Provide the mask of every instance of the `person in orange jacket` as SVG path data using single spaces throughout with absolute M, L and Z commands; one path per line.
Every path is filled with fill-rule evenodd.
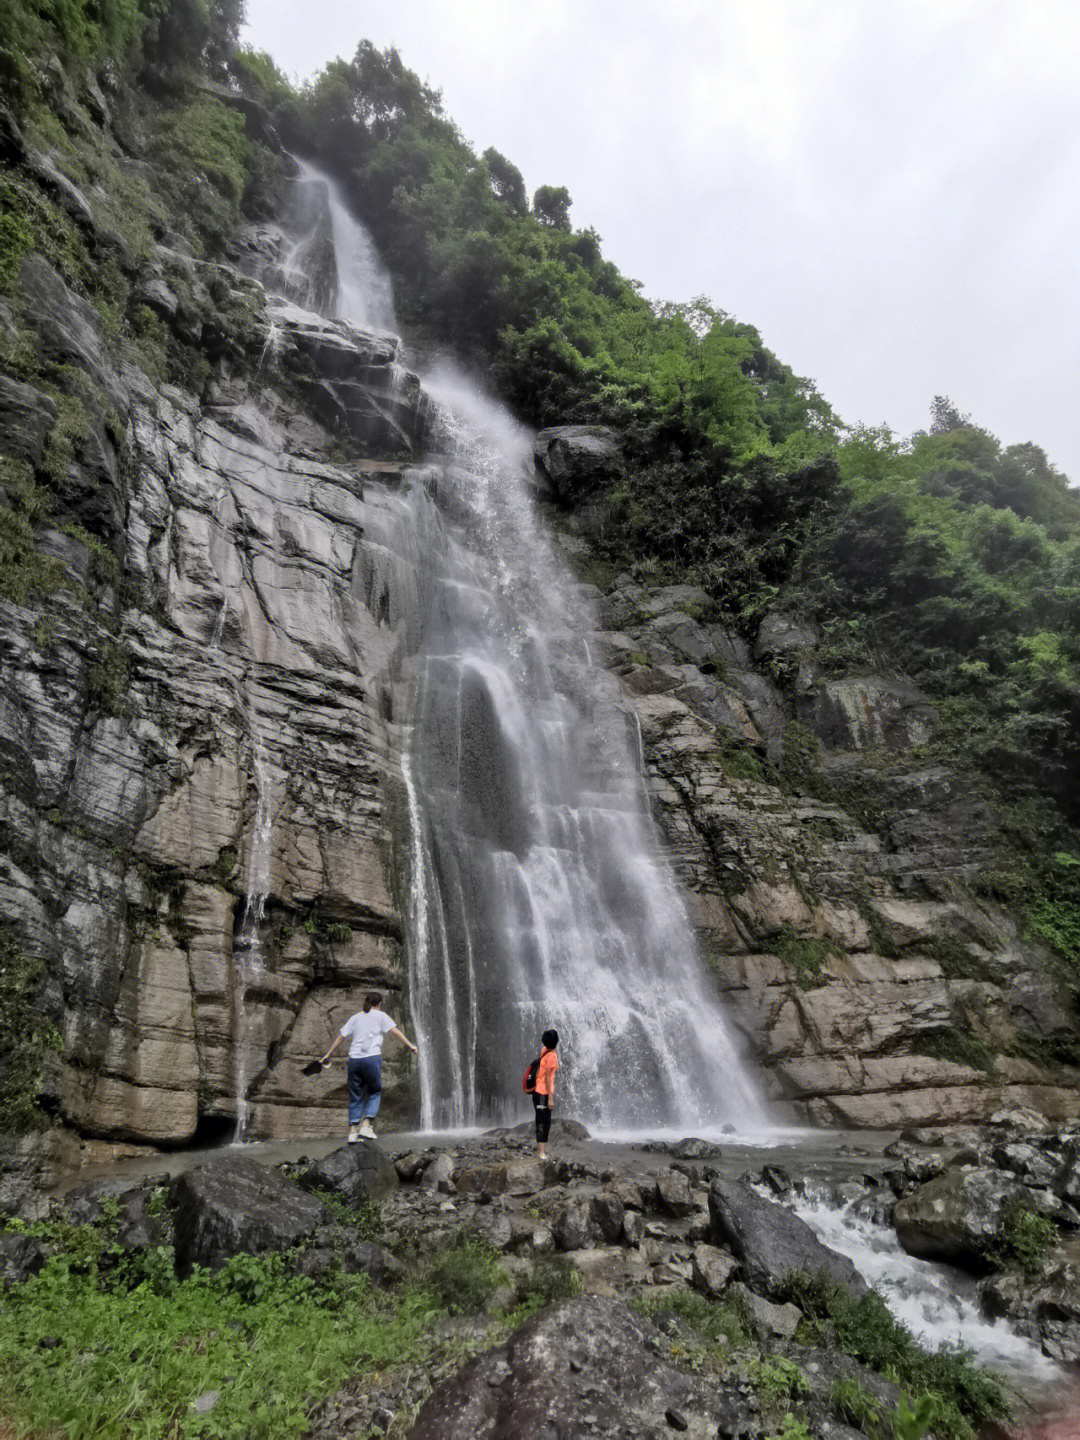
M 559 1063 L 556 1051 L 559 1039 L 558 1032 L 549 1028 L 542 1034 L 542 1045 L 533 1095 L 538 1158 L 545 1158 L 547 1142 L 550 1130 L 554 1100 L 556 1073 Z

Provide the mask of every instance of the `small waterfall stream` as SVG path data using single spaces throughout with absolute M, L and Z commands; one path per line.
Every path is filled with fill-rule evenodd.
M 236 1109 L 235 1144 L 243 1144 L 247 1137 L 250 1085 L 265 1059 L 265 1036 L 258 1012 L 258 989 L 265 972 L 262 931 L 266 899 L 270 889 L 270 866 L 274 808 L 274 778 L 260 733 L 257 710 L 252 704 L 249 708 L 252 736 L 252 778 L 255 784 L 256 804 L 251 833 L 245 880 L 245 901 L 238 932 L 234 940 L 235 1040 L 234 1058 Z

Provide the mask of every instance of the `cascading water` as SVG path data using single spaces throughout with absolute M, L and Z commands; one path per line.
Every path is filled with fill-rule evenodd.
M 794 1210 L 831 1250 L 849 1257 L 865 1280 L 877 1290 L 891 1310 L 930 1350 L 961 1341 L 980 1361 L 1016 1381 L 1031 1398 L 1062 1399 L 1067 1380 L 1063 1368 L 1040 1352 L 1039 1347 L 1001 1321 L 988 1320 L 979 1309 L 976 1280 L 948 1268 L 913 1258 L 901 1249 L 894 1230 L 861 1217 L 849 1206 L 837 1207 L 831 1200 L 809 1194 Z
M 427 594 L 404 768 L 412 833 L 412 901 L 409 928 L 411 1006 L 420 1044 L 421 1118 L 424 1128 L 454 1127 L 520 1113 L 520 1076 L 547 1025 L 560 1030 L 564 1072 L 559 1104 L 597 1130 L 763 1125 L 764 1111 L 704 977 L 677 887 L 651 830 L 647 794 L 616 680 L 590 663 L 587 641 L 592 616 L 540 528 L 529 488 L 531 439 L 505 411 L 449 371 L 424 381 L 437 409 L 438 479 L 433 485 L 413 484 L 404 512 L 406 525 L 426 537 Z M 389 285 L 368 238 L 331 182 L 326 184 L 339 273 L 338 317 L 362 327 L 393 324 Z M 305 165 L 306 183 L 320 177 Z
M 262 1026 L 254 1023 L 250 1007 L 265 971 L 261 929 L 270 882 L 270 862 L 274 803 L 273 778 L 258 729 L 257 719 L 252 709 L 252 769 L 256 792 L 256 802 L 245 881 L 245 901 L 239 929 L 234 944 L 235 1036 L 234 1052 L 236 1121 L 234 1143 L 243 1144 L 246 1138 L 249 1088 L 265 1048 Z

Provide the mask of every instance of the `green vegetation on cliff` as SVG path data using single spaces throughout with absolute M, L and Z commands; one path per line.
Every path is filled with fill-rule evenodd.
M 293 92 L 267 56 L 242 56 L 233 68 L 240 84 L 267 103 L 290 142 L 336 173 L 396 275 L 401 312 L 414 332 L 484 368 L 497 391 L 531 423 L 602 422 L 616 427 L 627 464 L 591 495 L 584 524 L 601 559 L 648 582 L 696 582 L 749 634 L 763 611 L 778 604 L 813 615 L 824 625 L 834 666 L 900 666 L 937 696 L 954 751 L 1017 795 L 1047 795 L 1071 821 L 1080 817 L 1080 497 L 1034 443 L 1005 446 L 943 397 L 935 399 L 929 429 L 902 442 L 885 428 L 845 430 L 811 382 L 797 376 L 768 350 L 757 331 L 699 298 L 686 305 L 653 305 L 604 256 L 595 231 L 574 229 L 566 190 L 543 184 L 530 201 L 522 174 L 496 150 L 475 154 L 443 110 L 440 95 L 406 67 L 398 54 L 361 43 L 352 61 L 335 60 L 300 93 Z

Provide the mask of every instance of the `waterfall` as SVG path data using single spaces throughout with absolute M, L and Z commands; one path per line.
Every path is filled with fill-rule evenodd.
M 410 1001 L 420 1044 L 421 1122 L 426 1129 L 521 1117 L 521 1075 L 549 1025 L 561 1032 L 558 1108 L 600 1131 L 762 1127 L 766 1116 L 703 968 L 674 876 L 652 825 L 637 733 L 615 676 L 593 665 L 587 640 L 595 619 L 543 531 L 530 492 L 531 436 L 501 407 L 453 369 L 440 369 L 423 380 L 436 411 L 434 474 L 408 491 L 401 521 L 424 539 L 425 587 L 404 764 L 411 839 L 411 890 L 408 932 Z M 370 240 L 329 181 L 326 185 L 341 285 L 336 314 L 356 326 L 393 324 L 392 296 Z
M 252 739 L 252 772 L 256 793 L 256 805 L 249 845 L 244 904 L 239 930 L 234 941 L 235 1038 L 234 1053 L 236 1124 L 234 1144 L 244 1144 L 248 1122 L 248 1091 L 265 1053 L 264 1027 L 258 1024 L 250 1002 L 265 974 L 262 931 L 266 899 L 270 889 L 270 868 L 273 819 L 273 780 L 259 728 L 258 714 L 253 704 L 250 708 Z

